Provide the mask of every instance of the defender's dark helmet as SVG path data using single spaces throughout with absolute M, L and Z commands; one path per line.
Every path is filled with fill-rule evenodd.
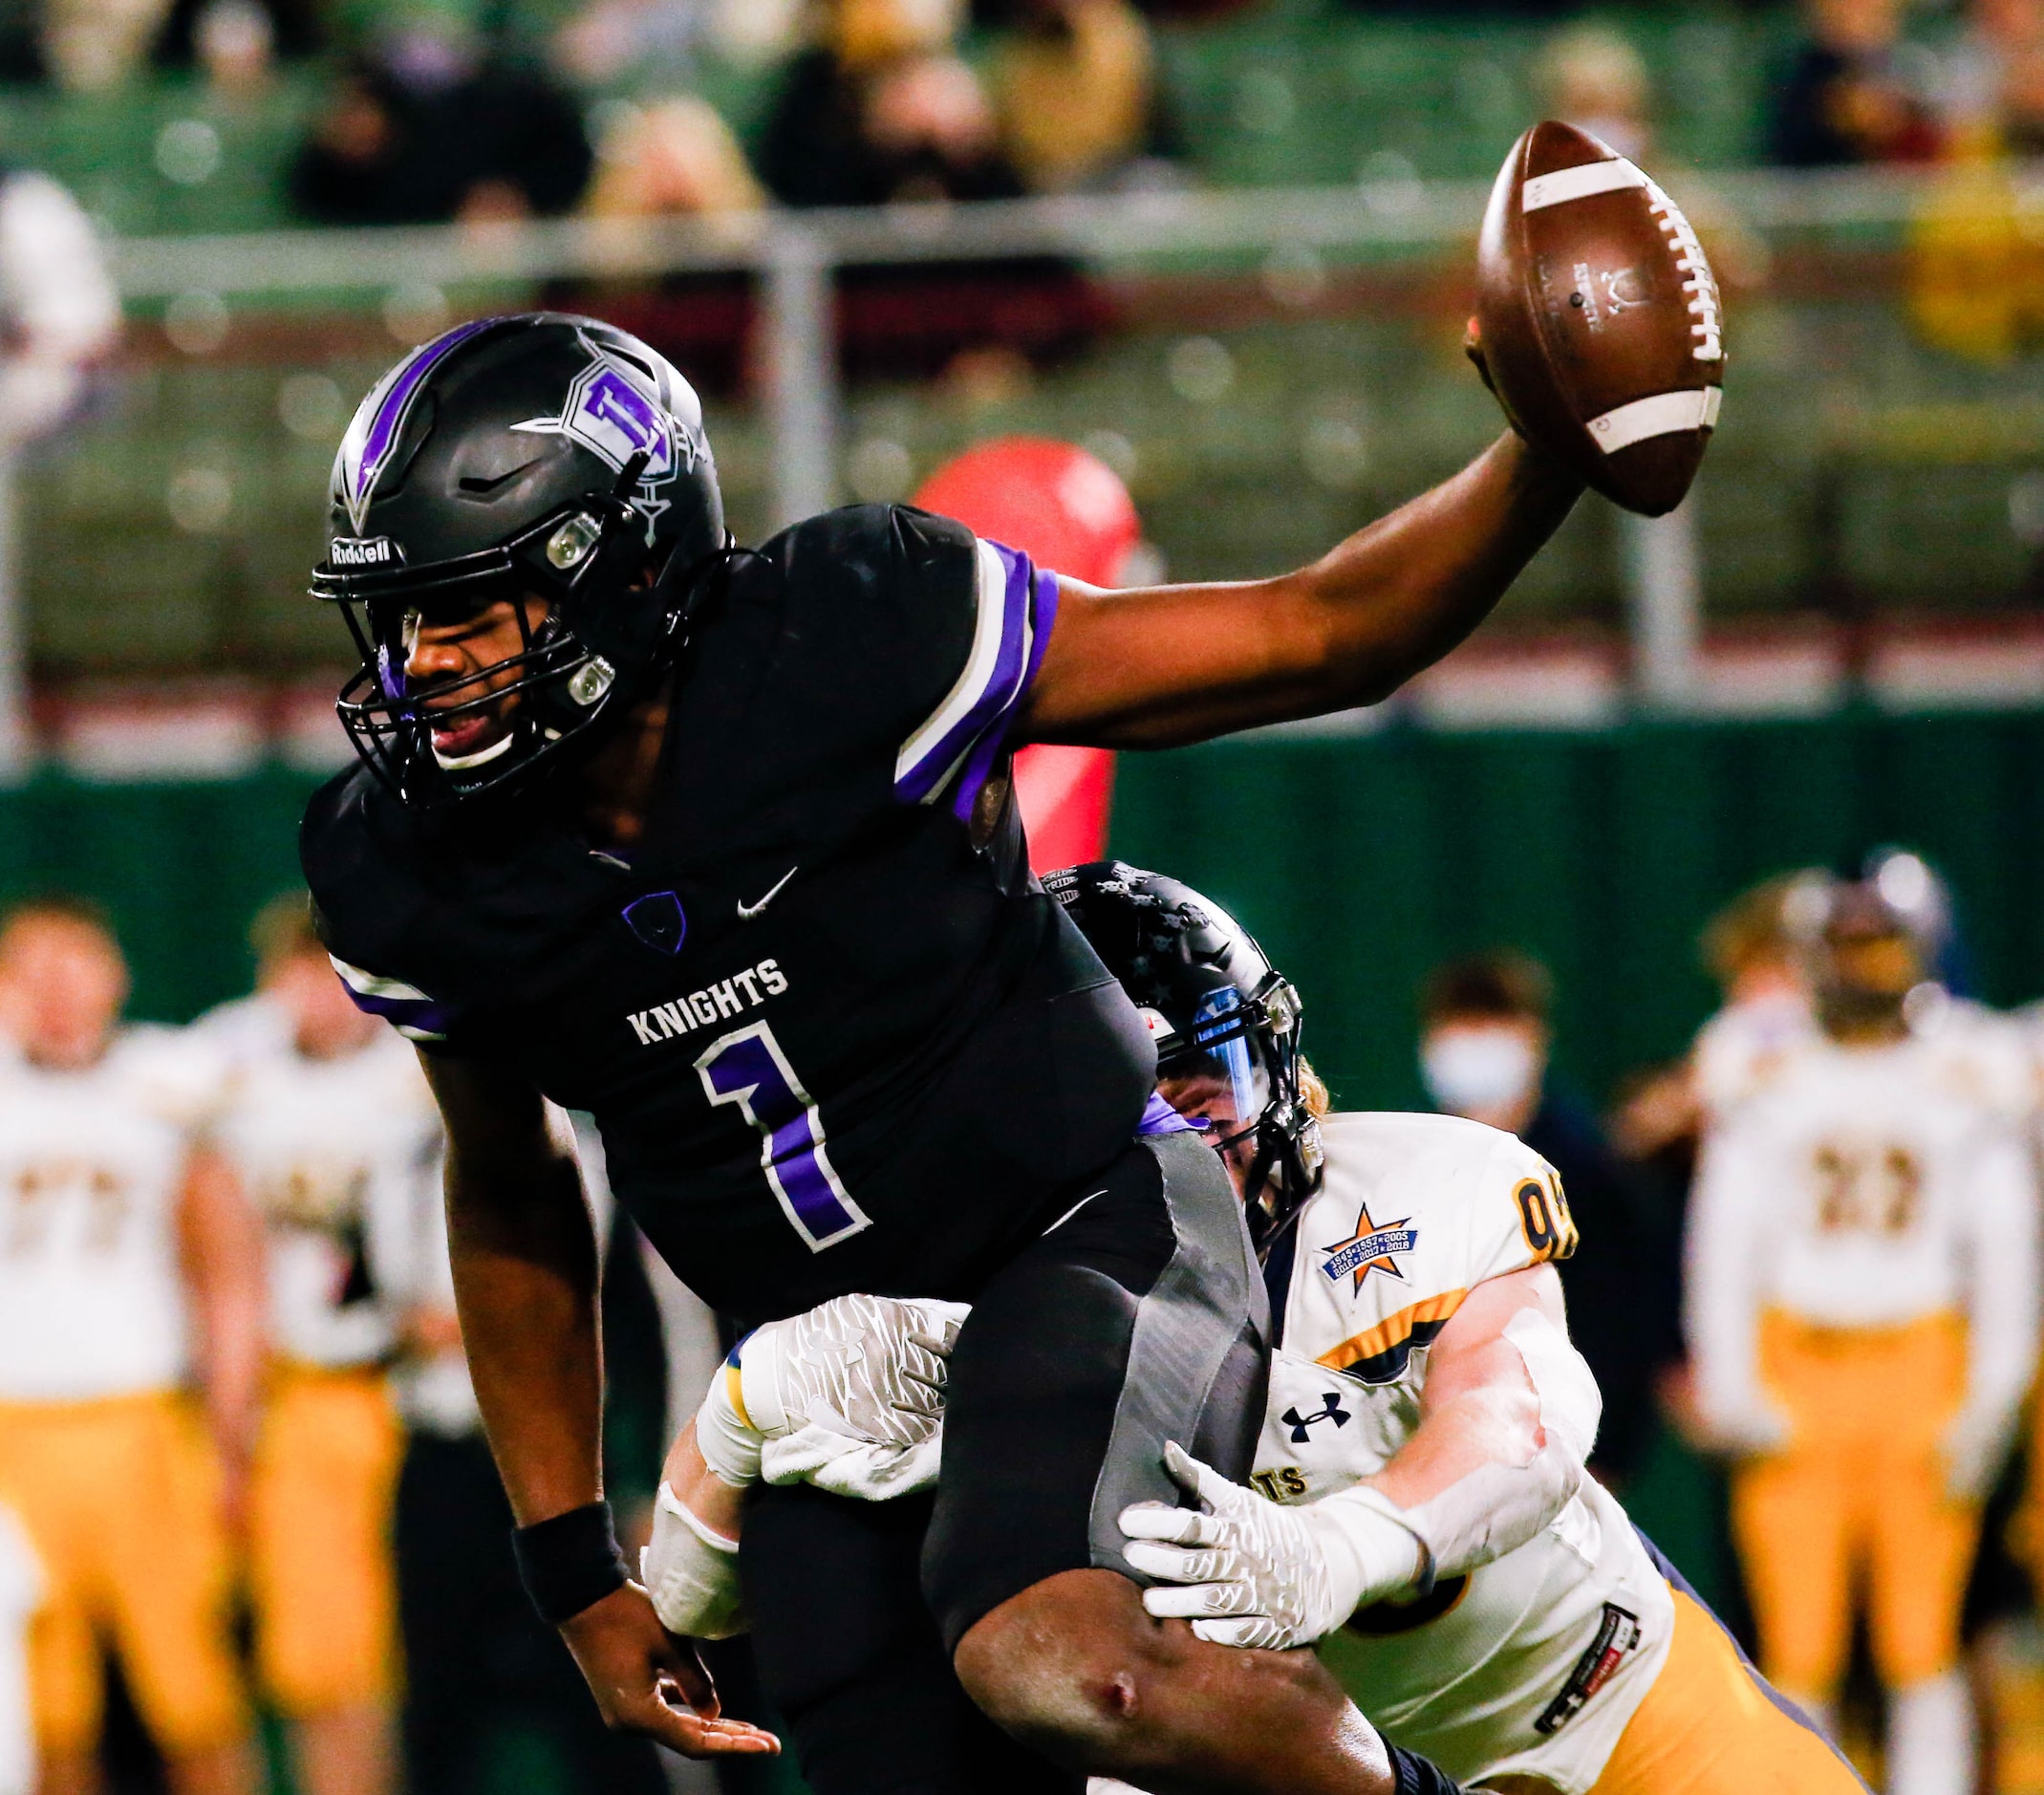
M 728 547 L 717 477 L 694 389 L 663 357 L 631 335 L 591 318 L 539 313 L 464 322 L 406 356 L 367 395 L 342 441 L 333 470 L 330 552 L 312 576 L 313 596 L 340 604 L 364 661 L 342 690 L 336 706 L 358 755 L 409 804 L 432 806 L 503 786 L 552 762 L 631 704 L 676 655 L 701 577 Z M 505 739 L 468 757 L 436 755 L 426 704 L 475 679 L 473 674 L 416 684 L 404 675 L 410 627 L 420 617 L 464 616 L 498 598 L 527 594 L 549 600 L 545 619 L 524 631 L 523 652 L 498 666 L 510 682 L 431 713 L 444 725 L 516 695 L 513 725 Z
M 1246 1217 L 1259 1255 L 1267 1252 L 1321 1181 L 1323 1158 L 1317 1121 L 1303 1101 L 1301 1085 L 1300 997 L 1250 936 L 1225 910 L 1180 881 L 1114 860 L 1073 867 L 1046 876 L 1044 888 L 1062 905 L 1149 1023 L 1155 1041 L 1160 1077 L 1206 1074 L 1225 1079 L 1232 1091 L 1238 1126 L 1210 1143 L 1223 1149 L 1253 1135 L 1256 1149 L 1245 1183 Z

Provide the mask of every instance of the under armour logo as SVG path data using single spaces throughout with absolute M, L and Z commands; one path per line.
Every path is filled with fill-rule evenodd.
M 1280 1418 L 1291 1428 L 1291 1438 L 1294 1443 L 1303 1443 L 1308 1439 L 1310 1427 L 1321 1421 L 1331 1419 L 1338 1429 L 1346 1425 L 1352 1417 L 1340 1404 L 1339 1392 L 1323 1393 L 1322 1409 L 1302 1417 L 1296 1406 L 1285 1411 Z

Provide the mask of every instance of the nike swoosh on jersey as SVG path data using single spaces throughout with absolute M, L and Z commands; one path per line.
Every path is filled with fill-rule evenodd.
M 740 920 L 751 920 L 764 911 L 799 870 L 798 866 L 789 868 L 786 874 L 758 900 L 750 905 L 741 900 L 737 907 Z

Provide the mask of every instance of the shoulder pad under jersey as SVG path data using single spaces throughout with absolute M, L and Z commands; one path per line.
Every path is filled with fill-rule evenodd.
M 1374 1383 L 1401 1376 L 1411 1352 L 1430 1344 L 1479 1282 L 1571 1254 L 1578 1239 L 1559 1176 L 1548 1162 L 1510 1134 L 1452 1116 L 1350 1113 L 1322 1121 L 1325 1179 L 1299 1221 L 1299 1241 L 1281 1343 L 1289 1351 Z

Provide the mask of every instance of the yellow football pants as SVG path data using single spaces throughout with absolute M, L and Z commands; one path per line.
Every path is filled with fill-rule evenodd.
M 1733 1474 L 1732 1522 L 1759 1632 L 1761 1668 L 1776 1686 L 1815 1698 L 1829 1698 L 1843 1675 L 1855 1601 L 1863 1592 L 1877 1671 L 1891 1689 L 1947 1672 L 1958 1660 L 1960 1609 L 1980 1523 L 1976 1506 L 1948 1499 L 1939 1440 L 1963 1398 L 1966 1372 L 1965 1325 L 1947 1313 L 1889 1330 L 1821 1329 L 1775 1312 L 1762 1318 L 1760 1374 L 1794 1429 L 1786 1449 L 1748 1460 Z
M 1627 1723 L 1590 1795 L 1864 1795 L 1864 1786 L 1843 1759 L 1805 1722 L 1790 1714 L 1746 1664 L 1715 1617 L 1684 1590 L 1676 1590 L 1670 1653 L 1638 1710 Z
M 255 1617 L 257 1668 L 264 1687 L 284 1713 L 300 1718 L 386 1699 L 395 1684 L 395 1601 L 390 1539 L 392 1502 L 402 1442 L 382 1373 L 371 1370 L 329 1371 L 287 1365 L 272 1373 L 256 1445 L 249 1494 L 248 1578 Z
M 41 1562 L 46 1581 L 46 1603 L 31 1625 L 29 1652 L 32 1702 L 39 1747 L 49 1757 L 89 1752 L 97 1741 L 103 1709 L 102 1648 L 114 1650 L 144 1722 L 161 1749 L 171 1754 L 205 1751 L 230 1743 L 244 1734 L 248 1720 L 230 1642 L 228 1555 L 218 1498 L 218 1466 L 202 1421 L 189 1403 L 170 1391 L 78 1403 L 0 1404 L 0 1499 L 17 1514 Z

